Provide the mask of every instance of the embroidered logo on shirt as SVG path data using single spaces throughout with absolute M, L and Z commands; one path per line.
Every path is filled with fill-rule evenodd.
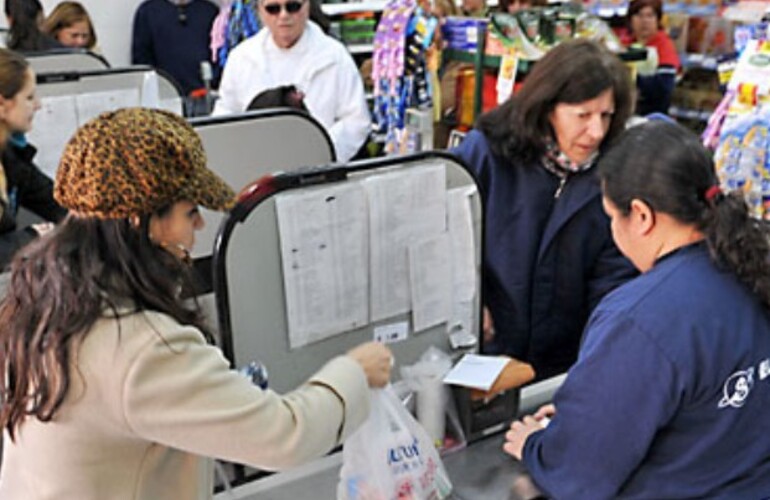
M 770 359 L 765 359 L 760 363 L 759 368 L 759 380 L 763 380 L 769 376 L 770 376 Z
M 724 408 L 728 406 L 735 408 L 739 408 L 743 406 L 754 384 L 754 366 L 746 370 L 741 370 L 734 373 L 725 381 L 723 388 L 723 397 L 718 404 L 718 408 Z

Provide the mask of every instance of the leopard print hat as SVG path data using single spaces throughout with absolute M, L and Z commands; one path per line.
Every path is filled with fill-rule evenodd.
M 177 201 L 186 200 L 213 210 L 225 210 L 231 208 L 235 200 L 235 193 L 224 181 L 206 167 L 206 158 L 200 138 L 184 118 L 169 112 L 144 108 L 127 108 L 101 114 L 78 129 L 66 146 L 57 172 L 54 193 L 57 202 L 77 214 L 105 219 L 119 219 L 150 214 Z

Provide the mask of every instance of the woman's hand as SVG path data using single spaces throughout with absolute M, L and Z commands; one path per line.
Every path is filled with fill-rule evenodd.
M 539 420 L 530 415 L 525 417 L 520 421 L 514 421 L 511 425 L 510 430 L 505 434 L 506 441 L 503 446 L 503 451 L 521 461 L 524 444 L 530 434 L 545 428 Z
M 393 356 L 389 348 L 379 342 L 368 342 L 355 347 L 346 354 L 359 363 L 363 369 L 366 375 L 368 383 L 370 387 L 383 387 L 389 382 L 390 378 L 391 369 L 393 365 Z

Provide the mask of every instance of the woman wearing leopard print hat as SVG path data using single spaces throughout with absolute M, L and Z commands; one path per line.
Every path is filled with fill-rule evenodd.
M 368 386 L 384 386 L 390 375 L 391 352 L 377 343 L 364 344 L 330 361 L 304 385 L 286 396 L 259 388 L 233 370 L 205 332 L 198 309 L 187 309 L 176 292 L 187 269 L 185 257 L 203 223 L 197 205 L 216 210 L 228 209 L 235 197 L 231 189 L 208 168 L 199 137 L 182 118 L 165 112 L 134 108 L 104 114 L 80 128 L 66 147 L 56 178 L 55 198 L 71 212 L 62 224 L 31 247 L 25 258 L 14 261 L 10 292 L 0 308 L 0 422 L 5 432 L 6 447 L 0 485 L 0 499 L 79 498 L 201 499 L 211 495 L 212 471 L 207 456 L 269 469 L 285 467 L 327 453 L 365 419 L 368 409 Z

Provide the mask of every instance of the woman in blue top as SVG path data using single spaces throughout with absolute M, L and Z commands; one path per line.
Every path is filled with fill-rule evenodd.
M 612 234 L 619 248 L 643 274 L 607 296 L 594 311 L 588 325 L 579 358 L 555 396 L 554 405 L 511 425 L 504 451 L 523 460 L 538 485 L 552 498 L 582 499 L 627 498 L 699 498 L 758 499 L 770 496 L 770 439 L 766 434 L 770 392 L 770 231 L 750 216 L 740 193 L 721 194 L 711 158 L 695 136 L 678 125 L 654 121 L 629 130 L 598 165 L 603 185 L 605 210 L 612 219 Z M 545 431 L 540 417 L 553 413 Z
M 531 363 L 540 379 L 566 371 L 576 360 L 581 334 L 592 308 L 606 293 L 635 274 L 633 268 L 612 243 L 607 216 L 602 212 L 600 187 L 592 168 L 600 152 L 624 127 L 632 109 L 631 86 L 626 69 L 617 57 L 593 41 L 578 40 L 557 46 L 535 65 L 519 92 L 501 106 L 480 117 L 475 128 L 455 151 L 470 167 L 480 187 L 485 213 L 485 248 L 483 270 L 483 297 L 486 317 L 493 321 L 485 321 L 485 352 L 506 354 Z

